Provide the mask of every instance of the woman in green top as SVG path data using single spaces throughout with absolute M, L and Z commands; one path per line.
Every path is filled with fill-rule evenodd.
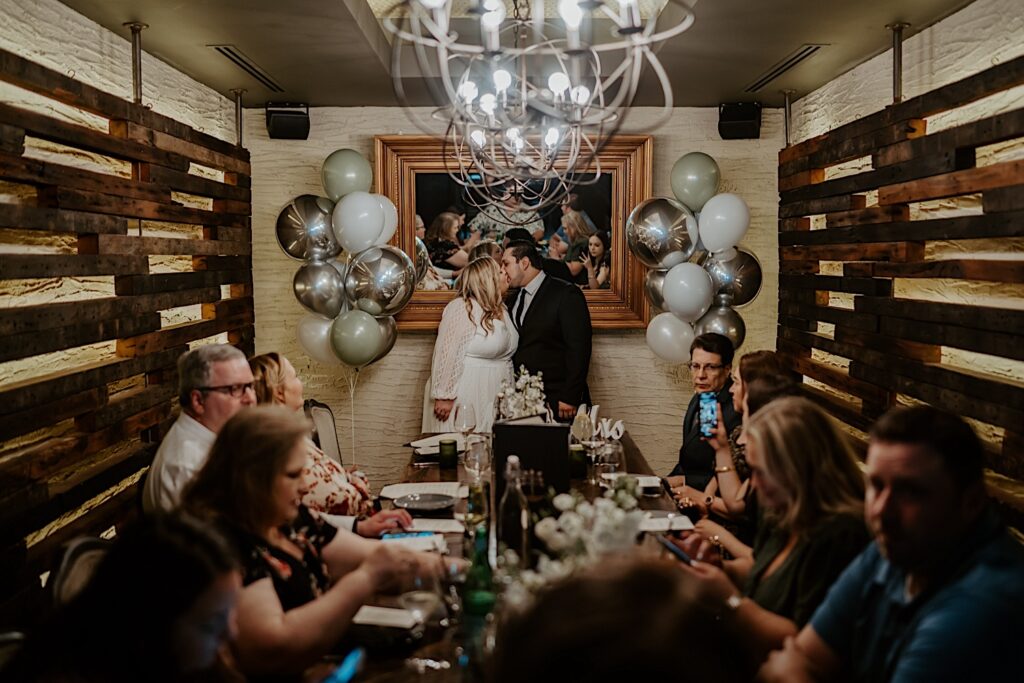
M 754 543 L 753 557 L 722 563 L 695 534 L 680 544 L 698 560 L 688 569 L 701 580 L 705 597 L 725 604 L 725 609 L 750 636 L 749 641 L 761 657 L 782 645 L 785 637 L 794 635 L 809 619 L 837 577 L 870 540 L 863 519 L 864 479 L 845 436 L 829 416 L 806 398 L 792 397 L 773 401 L 753 416 L 745 427 L 746 456 L 757 497 L 764 518 Z

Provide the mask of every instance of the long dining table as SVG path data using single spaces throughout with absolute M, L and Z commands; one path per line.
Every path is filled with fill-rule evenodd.
M 464 679 L 456 664 L 457 627 L 450 626 L 443 629 L 428 629 L 422 644 L 417 647 L 396 648 L 394 652 L 373 651 L 366 659 L 365 668 L 357 680 L 377 683 L 428 680 L 440 683 L 454 683 Z M 470 476 L 460 463 L 457 470 L 441 470 L 436 464 L 430 465 L 419 462 L 410 448 L 410 458 L 403 472 L 401 483 L 423 483 L 449 481 L 469 482 Z M 641 475 L 655 474 L 644 456 L 628 433 L 621 438 L 624 460 L 623 472 Z M 677 503 L 663 490 L 657 495 L 644 495 L 639 500 L 640 509 L 655 511 L 678 511 Z M 463 533 L 444 533 L 449 554 L 459 557 L 463 556 L 464 538 Z M 571 480 L 571 488 L 591 499 L 601 495 L 602 489 L 583 480 Z M 463 498 L 457 504 L 454 512 L 457 516 L 466 505 Z M 383 598 L 381 604 L 394 604 L 394 599 Z M 387 508 L 392 502 L 382 500 L 382 505 Z M 491 500 L 492 515 L 497 501 Z M 493 490 L 494 472 L 491 479 Z M 416 663 L 422 664 L 418 671 Z

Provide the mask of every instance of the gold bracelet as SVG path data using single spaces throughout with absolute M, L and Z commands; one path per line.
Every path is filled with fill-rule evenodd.
M 716 472 L 714 473 L 723 473 L 732 471 L 735 469 L 731 466 L 722 466 L 720 467 L 716 467 L 714 471 Z

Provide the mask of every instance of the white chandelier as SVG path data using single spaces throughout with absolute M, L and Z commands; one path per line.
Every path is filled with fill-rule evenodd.
M 597 181 L 600 174 L 598 152 L 621 125 L 634 98 L 645 63 L 650 65 L 662 90 L 662 117 L 669 115 L 673 102 L 671 84 L 655 52 L 656 45 L 685 31 L 693 22 L 693 14 L 681 0 L 663 0 L 675 16 L 658 26 L 659 13 L 655 7 L 643 18 L 639 0 L 555 0 L 558 20 L 545 14 L 544 0 L 534 0 L 528 11 L 525 0 L 509 0 L 511 17 L 505 0 L 473 0 L 463 24 L 475 35 L 464 38 L 453 30 L 453 4 L 458 0 L 404 0 L 383 18 L 383 26 L 394 35 L 392 73 L 395 91 L 403 105 L 408 104 L 403 81 L 407 48 L 411 48 L 419 73 L 427 82 L 437 106 L 433 124 L 418 122 L 425 131 L 436 134 L 436 119 L 446 124 L 444 160 L 451 178 L 468 189 L 469 200 L 481 206 L 510 193 L 516 209 L 538 209 L 559 201 L 573 186 Z

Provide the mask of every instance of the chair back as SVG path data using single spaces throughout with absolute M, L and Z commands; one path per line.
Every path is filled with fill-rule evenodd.
M 314 427 L 313 440 L 322 451 L 339 464 L 343 464 L 334 415 L 329 406 L 314 399 L 307 399 L 304 403 L 304 409 L 307 416 L 312 422 Z
M 113 542 L 99 537 L 83 536 L 71 540 L 67 544 L 58 568 L 52 572 L 49 581 L 53 606 L 58 607 L 66 604 L 76 596 L 92 577 L 98 565 L 109 550 Z

